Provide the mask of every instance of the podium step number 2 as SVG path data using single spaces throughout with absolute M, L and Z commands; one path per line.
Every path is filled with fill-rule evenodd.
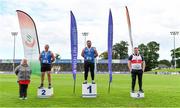
M 96 84 L 93 84 L 90 83 L 86 84 L 82 84 L 82 97 L 85 98 L 95 98 L 97 94 Z
M 42 89 L 38 89 L 37 94 L 39 98 L 48 98 L 52 96 L 53 94 L 53 88 L 50 89 L 46 88 L 40 88 Z

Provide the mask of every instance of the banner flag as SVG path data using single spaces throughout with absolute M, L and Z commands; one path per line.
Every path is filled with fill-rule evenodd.
M 40 50 L 38 37 L 35 23 L 31 17 L 26 13 L 20 10 L 18 10 L 16 11 L 18 16 L 19 22 L 21 33 L 22 41 L 24 49 L 24 56 L 27 60 L 28 59 L 30 66 L 32 70 L 32 73 L 35 74 L 40 75 L 40 63 L 38 59 L 39 57 Z

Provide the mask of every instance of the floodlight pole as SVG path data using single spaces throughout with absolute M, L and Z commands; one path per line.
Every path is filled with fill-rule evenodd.
M 19 32 L 11 32 L 11 34 L 14 38 L 14 43 L 13 48 L 14 46 L 13 51 L 13 73 L 15 69 L 15 39 L 18 33 Z
M 174 67 L 176 70 L 176 60 L 175 47 L 176 49 L 175 42 L 175 36 L 177 35 L 178 37 L 179 31 L 171 31 L 170 34 L 174 36 L 174 49 L 173 53 L 174 57 L 173 60 L 174 58 Z
M 86 37 L 87 37 L 89 33 L 87 32 L 82 32 L 82 34 L 84 37 L 84 42 L 86 48 Z

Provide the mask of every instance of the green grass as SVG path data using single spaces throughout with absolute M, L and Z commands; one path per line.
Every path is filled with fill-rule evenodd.
M 158 69 L 150 71 L 147 72 L 180 72 L 180 68 L 176 68 L 176 69 L 171 68 L 169 69 Z
M 18 85 L 16 82 L 16 75 L 0 75 L 0 107 L 57 107 L 98 107 L 96 106 L 103 107 L 120 107 L 118 106 L 127 107 L 171 107 L 180 106 L 180 75 L 149 75 L 145 74 L 143 78 L 143 85 L 145 93 L 145 98 L 141 99 L 134 99 L 130 97 L 130 84 L 131 82 L 130 75 L 113 75 L 113 80 L 111 88 L 111 92 L 109 95 L 107 91 L 108 89 L 108 75 L 96 75 L 97 90 L 98 94 L 97 98 L 89 99 L 81 97 L 81 86 L 83 79 L 83 75 L 78 73 L 77 77 L 76 90 L 76 94 L 72 94 L 73 88 L 73 84 L 72 75 L 68 74 L 62 74 L 58 75 L 53 75 L 52 78 L 53 78 L 54 96 L 50 98 L 46 99 L 41 99 L 37 98 L 37 87 L 39 86 L 40 78 L 39 76 L 32 76 L 32 81 L 29 87 L 28 92 L 28 100 L 18 100 Z M 47 86 L 47 81 L 46 84 Z

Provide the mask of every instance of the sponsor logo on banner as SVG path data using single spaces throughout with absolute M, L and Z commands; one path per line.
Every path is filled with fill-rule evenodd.
M 32 47 L 30 48 L 34 47 L 34 46 L 36 42 L 34 38 L 29 34 L 27 34 L 25 38 L 25 45 L 28 47 Z

